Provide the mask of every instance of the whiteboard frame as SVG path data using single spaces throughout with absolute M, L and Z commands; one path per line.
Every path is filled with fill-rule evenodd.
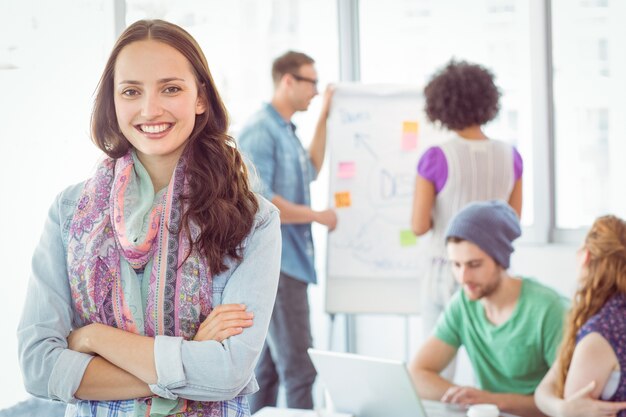
M 327 313 L 332 314 L 338 313 L 355 314 L 420 314 L 420 291 L 421 281 L 416 277 L 412 279 L 402 279 L 390 277 L 382 279 L 374 278 L 342 277 L 331 277 L 327 275 L 326 288 L 326 303 L 325 308 Z M 392 299 L 393 303 L 381 303 L 381 299 Z M 349 297 L 345 296 L 351 292 L 355 294 Z
M 392 314 L 411 315 L 420 314 L 420 295 L 423 277 L 417 275 L 412 278 L 390 276 L 383 278 L 348 276 L 330 274 L 329 262 L 326 262 L 325 303 L 325 311 L 330 314 Z M 381 84 L 364 85 L 359 83 L 341 83 L 335 87 L 341 89 L 343 94 L 360 94 L 369 93 L 381 96 L 423 95 L 423 89 L 415 85 Z M 335 160 L 336 156 L 329 152 L 327 162 L 331 167 Z M 330 184 L 331 176 L 329 176 L 329 202 L 333 201 L 332 188 Z M 329 259 L 330 246 L 327 235 L 326 250 L 326 259 Z

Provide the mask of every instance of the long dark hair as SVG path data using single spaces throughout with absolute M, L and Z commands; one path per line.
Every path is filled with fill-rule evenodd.
M 196 117 L 193 130 L 189 138 L 183 155 L 186 159 L 186 178 L 188 182 L 188 193 L 184 196 L 185 208 L 182 219 L 183 228 L 188 231 L 190 222 L 200 227 L 200 235 L 192 242 L 206 258 L 212 273 L 218 273 L 227 269 L 224 261 L 226 256 L 241 260 L 241 243 L 251 229 L 259 204 L 249 186 L 247 170 L 233 138 L 228 135 L 228 115 L 210 73 L 206 59 L 200 47 L 192 36 L 179 26 L 160 20 L 140 20 L 129 26 L 118 39 L 108 60 L 98 86 L 91 122 L 92 141 L 111 158 L 118 158 L 126 154 L 132 146 L 120 131 L 115 111 L 114 98 L 114 72 L 118 55 L 124 47 L 134 42 L 145 40 L 154 40 L 169 45 L 184 55 L 190 63 L 197 82 L 199 96 L 206 101 L 207 110 Z

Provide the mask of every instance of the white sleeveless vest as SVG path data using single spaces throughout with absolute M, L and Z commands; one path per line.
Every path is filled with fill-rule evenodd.
M 466 205 L 471 202 L 498 199 L 508 202 L 515 182 L 513 146 L 497 140 L 468 140 L 456 137 L 440 146 L 447 161 L 448 172 L 447 181 L 436 197 L 432 213 L 433 224 L 431 242 L 431 257 L 447 258 L 444 237 L 448 223 L 452 217 Z

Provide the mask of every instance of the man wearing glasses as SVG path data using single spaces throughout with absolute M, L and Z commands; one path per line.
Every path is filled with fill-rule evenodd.
M 258 175 L 256 190 L 280 209 L 282 240 L 282 252 L 281 271 L 277 296 L 266 343 L 255 371 L 260 390 L 250 398 L 251 413 L 255 412 L 264 407 L 276 405 L 279 384 L 284 384 L 288 408 L 313 409 L 312 388 L 316 373 L 306 350 L 312 346 L 307 291 L 308 283 L 316 283 L 311 223 L 316 222 L 326 226 L 332 232 L 338 220 L 333 209 L 317 211 L 310 208 L 310 182 L 315 179 L 323 163 L 326 145 L 326 122 L 333 93 L 332 86 L 325 89 L 321 113 L 309 149 L 305 150 L 296 133 L 296 127 L 290 120 L 296 112 L 307 110 L 311 101 L 317 94 L 317 75 L 312 58 L 300 52 L 288 51 L 273 62 L 272 73 L 274 93 L 270 103 L 266 103 L 248 122 L 239 135 L 240 148 L 250 166 L 250 170 Z

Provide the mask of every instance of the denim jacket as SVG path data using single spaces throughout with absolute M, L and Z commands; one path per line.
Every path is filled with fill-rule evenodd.
M 317 177 L 317 171 L 312 162 L 308 153 L 303 147 L 295 132 L 295 124 L 285 121 L 271 104 L 266 103 L 248 122 L 239 135 L 239 144 L 241 152 L 246 156 L 250 170 L 258 175 L 258 182 L 255 189 L 270 201 L 276 194 L 295 204 L 310 206 L 310 183 Z M 314 262 L 314 250 L 310 223 L 302 224 L 282 224 L 281 229 L 283 245 L 281 271 L 294 278 L 307 283 L 317 283 Z
M 242 302 L 254 315 L 253 326 L 221 343 L 214 341 L 197 342 L 184 340 L 180 337 L 160 336 L 155 337 L 154 355 L 158 381 L 151 389 L 158 395 L 168 398 L 178 397 L 200 401 L 221 401 L 255 392 L 259 388 L 253 372 L 264 343 L 274 303 L 278 282 L 281 247 L 278 209 L 259 196 L 259 208 L 251 231 L 244 241 L 241 261 L 226 260 L 227 270 L 213 277 L 212 305 Z M 73 309 L 67 273 L 67 246 L 70 223 L 84 183 L 68 187 L 56 199 L 50 209 L 40 241 L 34 253 L 26 300 L 18 330 L 19 358 L 27 391 L 36 396 L 73 403 L 78 400 L 73 396 L 79 386 L 86 368 L 93 356 L 68 349 L 67 338 L 71 330 L 84 324 Z

